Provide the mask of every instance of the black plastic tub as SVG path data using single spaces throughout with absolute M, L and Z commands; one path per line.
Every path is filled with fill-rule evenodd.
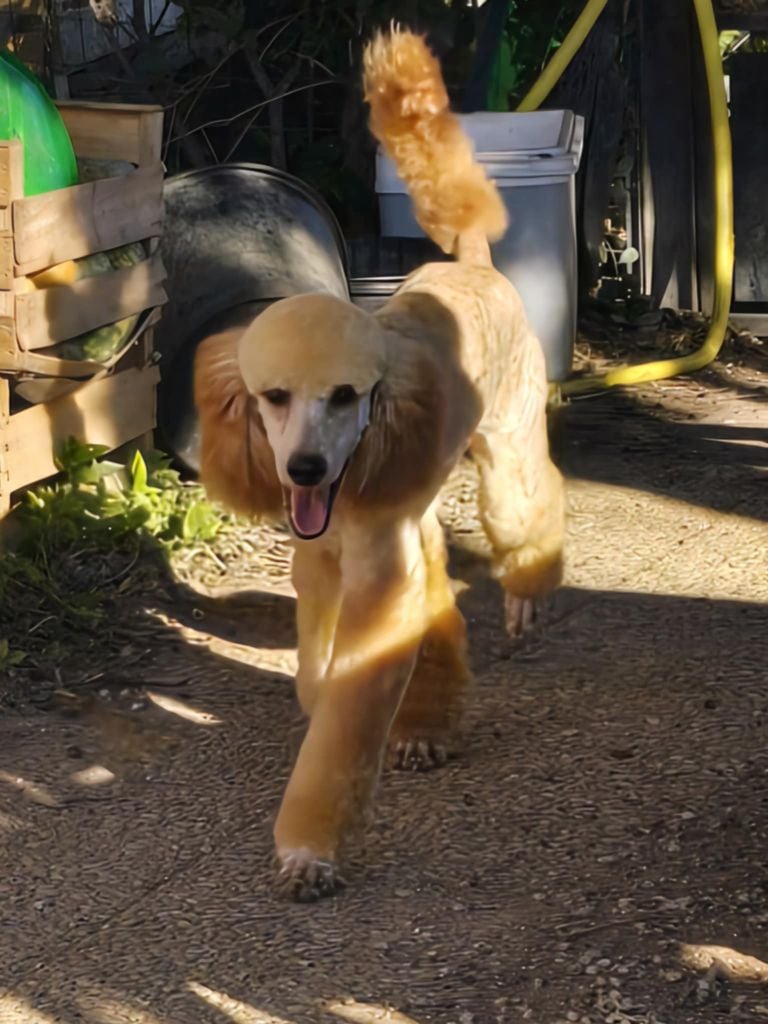
M 161 250 L 167 273 L 168 302 L 156 332 L 156 347 L 160 355 L 161 381 L 158 394 L 158 425 L 162 445 L 188 469 L 196 472 L 199 467 L 197 421 L 193 400 L 192 377 L 195 350 L 203 339 L 226 325 L 242 321 L 246 312 L 256 313 L 272 300 L 307 292 L 329 293 L 348 300 L 346 246 L 337 220 L 320 196 L 295 177 L 270 167 L 252 164 L 227 164 L 184 173 L 165 180 L 165 221 Z

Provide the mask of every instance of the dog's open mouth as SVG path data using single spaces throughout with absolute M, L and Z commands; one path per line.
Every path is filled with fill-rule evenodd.
M 291 530 L 301 540 L 311 540 L 320 537 L 328 528 L 334 503 L 347 469 L 346 463 L 339 475 L 331 484 L 313 487 L 293 485 L 284 489 L 284 497 Z

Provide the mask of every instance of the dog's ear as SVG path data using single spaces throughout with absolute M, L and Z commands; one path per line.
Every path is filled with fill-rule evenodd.
M 406 366 L 400 365 L 393 374 L 386 374 L 374 391 L 369 425 L 355 453 L 344 489 L 348 499 L 358 508 L 389 508 L 401 506 L 434 489 L 441 481 L 444 470 L 441 454 L 446 410 L 444 393 L 435 380 L 434 368 L 428 358 L 421 356 Z
M 272 451 L 268 443 L 255 398 L 248 393 L 240 372 L 237 356 L 237 347 L 243 329 L 239 326 L 211 336 L 200 345 L 195 359 L 195 400 L 199 416 L 201 439 L 200 477 L 210 496 L 236 512 L 253 516 L 278 514 L 282 506 L 282 497 Z

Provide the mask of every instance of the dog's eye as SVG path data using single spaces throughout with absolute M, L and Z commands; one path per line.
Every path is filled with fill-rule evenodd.
M 290 400 L 290 393 L 283 389 L 271 389 L 262 393 L 262 396 L 272 405 L 278 407 L 286 406 Z
M 334 388 L 329 397 L 329 402 L 332 406 L 339 407 L 350 405 L 358 399 L 358 395 L 354 388 L 350 385 L 341 385 Z

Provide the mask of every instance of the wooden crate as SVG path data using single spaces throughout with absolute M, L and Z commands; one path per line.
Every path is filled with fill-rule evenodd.
M 114 449 L 134 439 L 147 437 L 155 427 L 155 395 L 159 372 L 152 362 L 152 325 L 159 313 L 149 316 L 146 329 L 115 365 L 62 359 L 45 351 L 56 343 L 145 310 L 158 310 L 166 300 L 163 284 L 165 273 L 158 249 L 163 217 L 162 112 L 160 107 L 62 102 L 58 105 L 79 158 L 130 162 L 136 168 L 129 173 L 25 198 L 23 194 L 23 151 L 20 141 L 0 141 L 0 516 L 10 507 L 12 493 L 56 472 L 55 451 L 69 435 Z M 133 242 L 143 242 L 149 258 L 144 262 L 70 284 L 34 290 L 23 279 L 55 265 Z M 56 390 L 67 391 L 52 400 L 14 413 L 11 409 L 12 384 L 20 375 L 62 380 Z

